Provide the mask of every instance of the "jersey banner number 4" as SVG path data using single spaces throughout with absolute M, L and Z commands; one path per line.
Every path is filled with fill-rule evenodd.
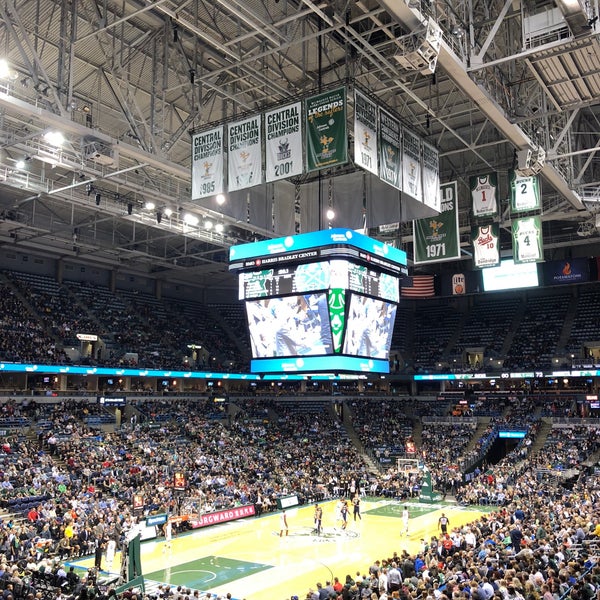
M 542 223 L 540 216 L 522 218 L 513 220 L 512 224 L 513 254 L 514 263 L 517 264 L 543 261 Z

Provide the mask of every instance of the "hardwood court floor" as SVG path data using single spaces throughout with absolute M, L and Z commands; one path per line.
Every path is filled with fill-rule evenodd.
M 160 582 L 183 586 L 224 596 L 229 592 L 237 599 L 260 600 L 284 600 L 296 595 L 303 600 L 308 590 L 337 576 L 343 584 L 346 575 L 365 574 L 375 559 L 387 558 L 404 549 L 411 553 L 419 551 L 421 538 L 428 540 L 436 534 L 439 517 L 443 511 L 450 518 L 450 527 L 460 526 L 477 518 L 481 511 L 450 505 L 408 504 L 410 515 L 409 537 L 402 536 L 401 512 L 404 505 L 393 501 L 364 499 L 361 504 L 362 520 L 354 522 L 350 513 L 347 529 L 342 531 L 335 522 L 335 501 L 322 503 L 324 535 L 317 537 L 313 532 L 314 505 L 286 510 L 290 535 L 279 538 L 280 518 L 279 513 L 208 527 L 173 538 L 171 548 L 166 548 L 163 539 L 143 542 L 141 548 L 141 561 L 147 589 L 151 594 Z M 71 564 L 88 568 L 94 561 L 88 559 Z M 111 570 L 118 572 L 121 558 L 117 555 Z

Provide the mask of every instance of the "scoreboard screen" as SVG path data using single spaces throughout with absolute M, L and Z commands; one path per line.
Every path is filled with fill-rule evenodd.
M 343 353 L 349 355 L 388 359 L 396 313 L 396 305 L 380 300 L 355 294 L 351 294 L 346 323 L 346 331 L 343 348 Z
M 346 229 L 332 229 L 235 246 L 230 249 L 230 270 L 239 271 L 239 299 L 244 301 L 250 336 L 252 353 L 251 369 L 252 373 L 325 373 L 354 372 L 389 373 L 389 354 L 397 306 L 400 299 L 400 276 L 406 272 L 406 253 L 355 231 Z
M 340 288 L 379 298 L 393 302 L 400 302 L 399 277 L 370 267 L 345 260 L 328 260 L 284 267 L 242 272 L 239 277 L 239 298 L 247 300 L 251 299 Z

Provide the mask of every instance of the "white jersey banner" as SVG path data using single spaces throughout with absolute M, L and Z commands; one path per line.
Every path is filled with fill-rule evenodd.
M 441 211 L 441 196 L 440 187 L 439 164 L 439 151 L 433 146 L 423 142 L 423 198 L 424 204 L 439 212 Z
M 403 192 L 407 194 L 420 202 L 423 202 L 422 189 L 422 173 L 421 150 L 421 139 L 409 130 L 403 128 L 403 154 L 402 158 L 403 182 Z
M 355 89 L 354 122 L 354 161 L 357 166 L 365 169 L 373 174 L 378 175 L 377 128 L 377 106 L 363 95 Z
M 302 133 L 301 102 L 299 102 L 265 113 L 265 138 L 266 160 L 266 181 L 270 182 L 302 174 L 303 170 Z
M 224 130 L 223 125 L 219 127 L 194 135 L 192 139 L 192 200 L 203 198 L 224 192 L 224 180 L 223 173 L 224 149 L 223 138 Z
M 234 191 L 254 186 L 261 183 L 262 175 L 261 117 L 258 115 L 242 121 L 228 124 L 228 191 Z

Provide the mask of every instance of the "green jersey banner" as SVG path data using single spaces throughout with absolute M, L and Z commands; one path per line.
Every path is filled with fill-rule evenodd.
M 376 175 L 378 174 L 377 155 L 377 106 L 357 91 L 355 91 L 354 118 L 354 161 L 356 165 L 365 169 Z
M 235 191 L 261 184 L 262 171 L 261 116 L 257 115 L 246 120 L 233 123 L 228 125 L 228 191 Z
M 401 126 L 399 121 L 389 113 L 380 108 L 379 115 L 380 126 L 379 129 L 379 162 L 380 168 L 379 175 L 381 180 L 397 189 L 401 190 L 402 186 L 401 175 L 402 131 Z
M 420 219 L 413 221 L 414 247 L 414 264 L 432 263 L 458 259 L 460 255 L 458 215 L 457 182 L 451 182 L 440 185 L 441 203 L 441 211 L 438 216 Z
M 224 133 L 224 128 L 221 126 L 216 128 L 199 133 L 193 136 L 192 143 L 192 192 L 191 199 L 194 200 L 221 193 L 224 191 L 223 167 L 224 163 L 224 147 L 223 143 Z
M 299 102 L 265 113 L 265 135 L 266 181 L 270 182 L 303 174 L 301 102 Z
M 515 264 L 543 261 L 542 224 L 540 216 L 532 216 L 513 220 L 512 225 L 513 249 L 513 259 Z
M 540 192 L 539 179 L 537 175 L 531 176 L 522 176 L 513 170 L 509 173 L 510 185 L 511 212 L 522 212 L 532 210 L 538 210 L 541 206 L 541 197 Z
M 307 98 L 305 102 L 306 112 L 306 145 L 307 171 L 313 171 L 346 163 L 348 159 L 347 147 L 348 139 L 346 112 L 346 88 L 340 88 L 335 90 Z

